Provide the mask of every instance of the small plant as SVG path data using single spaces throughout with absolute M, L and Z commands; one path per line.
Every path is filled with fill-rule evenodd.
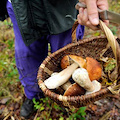
M 59 120 L 65 120 L 63 119 L 70 120 L 76 120 L 80 119 L 81 120 L 85 120 L 86 111 L 85 113 L 86 107 L 80 107 L 76 112 L 76 109 L 69 109 L 61 107 L 56 103 L 47 97 L 45 98 L 41 98 L 39 103 L 39 101 L 36 101 L 35 97 L 33 100 L 34 105 L 35 103 L 34 108 L 37 109 L 39 111 L 40 117 L 38 114 L 37 119 L 38 120 L 42 119 L 45 120 L 52 120 L 52 118 L 55 119 L 57 118 Z
M 86 111 L 85 113 L 86 107 L 80 107 L 76 113 L 74 108 L 73 110 L 72 108 L 72 112 L 73 112 L 69 117 L 67 120 L 77 120 L 77 119 L 81 120 L 85 120 Z
M 38 113 L 41 115 L 39 116 L 38 114 L 37 119 L 38 120 L 42 120 L 40 119 L 47 120 L 52 120 L 50 115 L 52 110 L 52 105 L 53 103 L 49 98 L 45 97 L 46 98 L 41 98 L 38 102 L 34 97 L 33 100 L 34 105 L 35 103 L 34 108 L 38 110 Z
M 4 21 L 4 25 L 8 26 L 8 28 L 14 27 L 13 26 L 13 25 L 10 19 L 9 18 L 5 20 Z
M 35 98 L 33 98 L 33 103 L 35 104 L 34 107 L 35 109 L 39 109 L 41 111 L 45 109 L 43 104 L 38 101 L 37 102 Z

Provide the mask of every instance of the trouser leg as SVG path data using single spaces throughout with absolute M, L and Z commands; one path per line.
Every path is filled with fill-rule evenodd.
M 72 29 L 70 29 L 65 32 L 61 33 L 57 35 L 52 35 L 48 36 L 48 39 L 50 43 L 51 47 L 51 51 L 52 53 L 59 49 L 72 42 L 72 36 L 71 38 L 72 33 Z M 77 40 L 79 40 L 83 38 L 84 32 L 84 26 L 78 25 L 76 32 L 76 36 Z
M 30 46 L 26 46 L 24 43 L 18 27 L 17 23 L 13 10 L 11 3 L 8 2 L 7 5 L 7 9 L 10 17 L 12 21 L 14 30 L 15 38 L 15 56 L 16 64 L 19 74 L 19 78 L 21 82 L 24 87 L 25 95 L 28 97 L 26 98 L 32 99 L 33 97 L 37 98 L 38 94 L 42 96 L 41 97 L 43 96 L 41 89 L 38 86 L 38 82 L 36 78 L 37 76 L 37 72 L 39 67 L 41 63 L 47 55 L 48 50 L 47 41 L 43 38 L 40 39 L 42 40 L 36 41 L 32 44 Z

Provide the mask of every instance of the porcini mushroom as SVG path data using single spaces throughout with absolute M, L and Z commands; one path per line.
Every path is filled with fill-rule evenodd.
M 100 63 L 96 60 L 90 57 L 86 57 L 86 70 L 88 71 L 89 77 L 91 81 L 95 80 L 99 80 L 102 74 L 102 69 Z
M 57 74 L 53 76 L 50 77 L 44 81 L 44 82 L 48 89 L 54 89 L 62 85 L 69 80 L 69 78 L 73 75 L 71 74 L 75 71 L 74 70 L 78 68 L 78 64 L 76 63 L 71 64 L 73 65 L 68 66 L 68 67 Z
M 95 80 L 91 82 L 91 81 L 88 74 L 87 70 L 83 68 L 79 68 L 77 69 L 76 69 L 72 75 L 73 80 L 81 86 L 86 90 L 87 90 L 86 94 L 89 94 L 100 90 L 101 88 L 101 84 L 97 81 Z

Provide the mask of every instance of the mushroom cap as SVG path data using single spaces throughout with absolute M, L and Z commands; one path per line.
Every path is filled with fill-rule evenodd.
M 99 80 L 101 78 L 102 72 L 102 68 L 99 62 L 96 60 L 90 57 L 86 57 L 86 65 L 87 63 L 86 68 L 88 72 L 89 76 L 89 77 L 91 81 L 95 80 Z
M 73 96 L 84 95 L 86 91 L 85 89 L 80 86 L 76 83 L 72 84 L 71 84 L 66 91 L 65 90 L 64 96 Z
M 75 62 L 82 68 L 86 68 L 86 60 L 79 56 L 75 55 L 67 55 Z
M 64 56 L 61 60 L 61 68 L 63 69 L 67 68 L 67 66 L 71 65 L 73 62 L 67 54 L 66 56 Z

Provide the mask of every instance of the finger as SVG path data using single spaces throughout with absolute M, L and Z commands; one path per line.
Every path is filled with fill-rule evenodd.
M 84 11 L 83 8 L 80 8 L 79 11 L 79 15 L 81 19 L 83 15 L 84 14 L 83 11 Z
M 86 25 L 86 23 L 88 20 L 87 9 L 82 9 L 84 10 L 80 11 L 79 18 L 81 20 L 81 24 L 84 25 Z
M 80 20 L 80 15 L 78 13 L 77 17 L 78 23 L 82 25 L 81 18 Z
M 80 8 L 79 10 L 79 14 L 78 18 L 81 24 L 82 25 L 83 25 L 82 20 L 83 12 L 83 8 Z
M 82 20 L 85 24 L 88 20 L 88 18 L 87 9 L 84 9 L 83 12 Z
M 77 16 L 78 23 L 81 25 L 85 25 L 87 27 L 91 28 L 93 30 L 98 30 L 99 28 L 91 24 L 90 21 L 86 20 L 88 21 L 86 23 L 81 20 L 80 15 L 79 13 Z
M 79 13 L 80 19 L 84 21 L 84 19 L 88 18 L 87 15 L 87 9 L 80 8 L 79 11 Z
M 79 2 L 86 2 L 83 0 L 79 0 Z
M 97 4 L 96 6 L 97 2 L 96 4 L 97 0 L 86 0 L 86 2 L 88 13 L 88 17 L 90 21 L 93 25 L 98 25 L 99 23 L 99 19 L 98 15 Z
M 108 1 L 106 0 L 98 0 L 97 3 L 99 9 L 104 10 L 108 10 Z
M 98 0 L 97 3 L 99 9 L 104 10 L 108 10 L 108 1 L 106 0 Z M 108 26 L 109 25 L 109 21 L 107 20 L 103 20 L 104 23 Z
M 103 20 L 103 21 L 108 27 L 109 24 L 109 20 Z
M 79 15 L 77 16 L 78 22 L 80 25 L 84 25 L 89 28 L 93 30 L 98 30 L 99 28 L 94 26 L 89 22 L 91 21 L 88 21 L 84 24 L 79 17 Z
M 87 21 L 86 24 L 86 26 L 92 29 L 93 30 L 97 30 L 100 29 L 96 26 L 92 25 L 90 21 Z

